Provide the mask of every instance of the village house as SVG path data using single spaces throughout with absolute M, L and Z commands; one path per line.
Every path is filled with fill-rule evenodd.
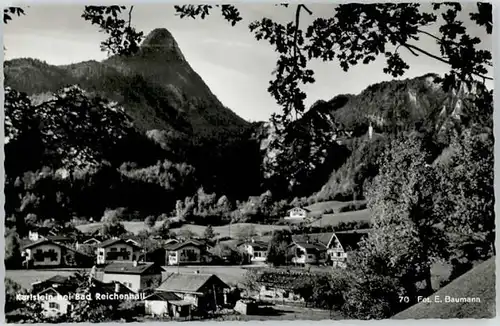
M 184 301 L 178 296 L 174 293 L 168 292 L 157 291 L 144 299 L 145 307 L 145 314 L 155 316 L 164 317 L 168 316 L 169 317 L 178 318 L 187 317 L 191 315 L 191 303 Z
M 113 263 L 108 265 L 104 268 L 103 279 L 104 282 L 120 282 L 136 293 L 140 292 L 140 291 L 158 286 L 162 280 L 162 273 L 163 269 L 158 265 L 151 263 L 139 262 L 135 261 L 131 263 L 119 262 L 121 263 Z
M 356 248 L 358 243 L 362 238 L 365 233 L 349 232 L 329 232 L 325 233 L 322 233 L 299 235 L 292 236 L 294 253 L 293 263 L 304 265 L 305 264 L 321 264 L 326 263 L 330 265 L 341 267 L 345 267 L 345 265 L 349 251 Z
M 319 264 L 326 261 L 326 254 L 327 250 L 326 246 L 320 243 L 299 242 L 295 242 L 290 245 L 290 249 L 293 250 L 294 256 L 292 259 L 292 263 L 297 265 Z
M 201 263 L 205 261 L 205 255 L 207 251 L 207 246 L 205 243 L 195 240 L 189 240 L 184 242 L 172 244 L 166 246 L 166 259 L 167 265 L 197 264 Z
M 368 234 L 365 232 L 353 232 L 347 231 L 345 232 L 336 232 L 333 237 L 331 243 L 329 243 L 329 249 L 327 253 L 328 255 L 329 261 L 333 266 L 342 267 L 346 267 L 346 262 L 348 258 L 349 252 L 358 248 L 359 246 L 359 242 Z
M 191 306 L 191 311 L 195 310 L 199 312 L 215 311 L 220 307 L 226 306 L 227 300 L 227 292 L 230 287 L 214 274 L 204 274 L 194 273 L 190 274 L 172 273 L 167 275 L 163 282 L 156 290 L 156 292 L 169 292 L 173 293 L 181 299 L 181 301 L 176 300 L 175 304 L 179 307 L 184 306 Z
M 97 250 L 97 264 L 100 265 L 114 262 L 127 261 L 132 262 L 139 259 L 142 252 L 142 248 L 134 244 L 118 238 L 114 238 L 105 241 L 100 244 Z
M 26 268 L 37 267 L 87 267 L 92 265 L 94 261 L 94 257 L 88 255 L 80 252 L 63 244 L 46 239 L 43 239 L 26 245 L 22 248 L 23 264 Z
M 33 283 L 31 293 L 35 295 L 47 295 L 47 300 L 42 300 L 42 313 L 47 317 L 54 317 L 70 313 L 73 308 L 73 304 L 69 298 L 71 294 L 75 293 L 80 284 L 78 280 L 72 276 L 65 277 L 57 275 L 44 281 Z M 98 293 L 102 295 L 115 293 L 120 294 L 133 294 L 133 292 L 125 287 L 116 282 L 110 283 L 106 283 L 93 279 L 93 292 Z
M 304 220 L 308 218 L 311 212 L 310 210 L 306 208 L 295 207 L 291 209 L 288 212 L 289 215 L 285 217 L 285 220 Z
M 247 253 L 250 258 L 251 263 L 257 264 L 261 264 L 266 262 L 267 258 L 268 243 L 263 241 L 252 239 L 251 241 L 240 244 L 238 247 L 246 253 Z

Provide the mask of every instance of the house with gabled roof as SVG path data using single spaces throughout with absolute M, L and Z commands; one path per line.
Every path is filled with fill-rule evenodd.
M 196 309 L 199 311 L 215 311 L 219 307 L 226 305 L 226 293 L 230 287 L 218 277 L 213 274 L 204 274 L 194 273 L 190 274 L 186 273 L 170 273 L 165 278 L 161 285 L 155 290 L 158 292 L 171 292 L 181 298 L 181 301 L 176 303 L 179 305 L 191 306 L 192 309 Z
M 297 207 L 291 208 L 293 209 L 288 210 L 288 216 L 285 217 L 285 220 L 303 220 L 308 218 L 311 212 L 309 209 L 305 208 Z
M 44 300 L 41 301 L 42 305 L 42 313 L 48 317 L 53 317 L 63 315 L 70 313 L 73 308 L 73 304 L 69 298 L 78 291 L 77 290 L 80 285 L 80 281 L 72 275 L 64 277 L 59 275 L 57 275 L 44 281 L 33 283 L 31 293 L 35 295 L 44 296 Z M 91 295 L 95 296 L 96 295 L 102 296 L 115 294 L 132 296 L 134 293 L 129 289 L 117 282 L 106 283 L 95 279 L 92 279 Z M 105 304 L 106 300 L 99 300 Z M 116 299 L 109 299 L 112 301 L 116 301 Z
M 320 264 L 325 263 L 341 267 L 345 266 L 345 262 L 349 251 L 357 248 L 357 244 L 362 238 L 365 233 L 347 232 L 327 232 L 323 233 L 318 233 L 298 235 L 293 235 L 292 238 L 293 242 L 291 246 L 294 251 L 294 258 L 291 260 L 296 264 L 304 265 L 305 264 Z
M 109 264 L 104 268 L 103 279 L 104 282 L 120 282 L 136 293 L 148 289 L 158 286 L 162 280 L 162 272 L 164 271 L 162 267 L 153 263 L 139 262 L 135 261 L 131 263 L 127 262 L 121 262 Z
M 42 303 L 43 314 L 46 316 L 51 316 L 64 315 L 70 313 L 73 308 L 73 304 L 70 299 L 71 295 L 76 293 L 81 281 L 73 276 L 63 276 L 57 275 L 41 282 L 37 282 L 32 285 L 32 294 L 41 296 L 46 295 Z M 96 295 L 100 296 L 99 300 L 104 304 L 107 300 L 101 300 L 104 296 L 113 294 L 124 295 L 123 297 L 129 296 L 129 298 L 133 298 L 134 294 L 131 290 L 117 282 L 106 283 L 95 279 L 92 279 L 91 295 L 95 297 Z M 117 299 L 114 298 L 109 300 L 110 303 L 116 303 Z M 119 296 L 117 300 L 121 300 Z
M 107 240 L 100 243 L 97 249 L 97 264 L 100 265 L 115 262 L 132 262 L 138 260 L 142 252 L 142 248 L 133 243 L 132 243 L 120 238 L 113 238 Z
M 206 257 L 207 248 L 207 244 L 203 242 L 193 239 L 182 242 L 176 243 L 165 246 L 166 254 L 166 259 L 167 265 L 197 264 L 204 262 Z
M 87 267 L 92 265 L 94 261 L 94 257 L 87 255 L 61 243 L 46 239 L 42 239 L 40 240 L 26 245 L 22 248 L 23 264 L 26 268 L 35 267 Z
M 267 259 L 267 253 L 269 245 L 268 242 L 253 239 L 250 241 L 244 242 L 239 244 L 238 247 L 243 251 L 249 256 L 252 263 L 258 264 L 265 263 Z

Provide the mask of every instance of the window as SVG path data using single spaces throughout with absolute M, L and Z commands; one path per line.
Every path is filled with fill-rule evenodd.
M 254 253 L 255 258 L 256 257 L 261 257 L 261 252 L 257 251 Z
M 121 247 L 120 252 L 125 252 L 128 250 L 126 248 L 122 248 Z
M 110 251 L 112 252 L 116 252 L 117 250 L 117 248 L 111 248 Z
M 49 304 L 49 308 L 54 309 L 59 309 L 59 304 L 55 302 L 50 302 Z

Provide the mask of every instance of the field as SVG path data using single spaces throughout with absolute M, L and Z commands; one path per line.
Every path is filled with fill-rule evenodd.
M 363 221 L 370 222 L 370 213 L 368 209 L 363 210 L 346 212 L 334 214 L 324 214 L 323 217 L 311 223 L 311 226 L 321 227 L 331 225 L 329 226 L 334 226 L 342 222 Z
M 265 225 L 246 223 L 235 223 L 235 224 L 213 227 L 215 233 L 220 237 L 228 237 L 236 235 L 239 229 L 248 226 L 253 225 L 256 231 L 259 235 L 263 232 L 281 229 L 287 229 L 289 226 Z M 127 231 L 136 234 L 143 230 L 148 229 L 144 222 L 122 222 Z M 202 236 L 206 228 L 205 226 L 187 224 L 179 228 L 175 228 L 171 230 L 176 233 L 183 229 L 189 229 L 198 236 Z M 76 228 L 85 233 L 92 232 L 99 229 L 103 224 L 99 222 L 79 225 Z M 162 222 L 160 221 L 156 223 L 156 227 L 160 226 Z
M 304 207 L 311 211 L 312 214 L 320 214 L 324 212 L 324 211 L 328 209 L 332 209 L 334 213 L 338 213 L 339 209 L 354 204 L 354 201 L 327 201 L 323 202 L 320 202 Z M 355 204 L 364 204 L 367 202 L 364 200 L 360 200 L 355 202 L 357 203 Z
M 122 222 L 124 226 L 127 231 L 135 234 L 139 233 L 141 230 L 145 230 L 148 228 L 145 224 L 144 222 L 135 222 L 125 221 L 127 222 Z M 86 233 L 90 233 L 100 229 L 102 227 L 103 223 L 99 222 L 84 224 L 82 224 L 75 227 L 82 232 Z M 155 227 L 159 227 L 161 223 L 163 222 L 159 221 L 157 221 Z
M 236 224 L 227 225 L 223 226 L 213 227 L 214 232 L 216 233 L 218 237 L 230 237 L 234 238 L 238 234 L 239 230 L 246 227 L 253 226 L 258 235 L 260 235 L 264 232 L 269 232 L 273 230 L 289 229 L 289 227 L 285 225 L 265 225 L 249 223 L 234 223 Z M 187 229 L 200 236 L 202 236 L 206 228 L 205 226 L 193 225 L 184 225 L 180 228 L 172 229 L 172 231 L 178 233 L 180 230 Z

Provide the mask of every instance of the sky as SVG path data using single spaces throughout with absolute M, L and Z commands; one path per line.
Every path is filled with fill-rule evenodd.
M 266 16 L 282 23 L 294 20 L 294 5 L 289 8 L 279 7 L 269 4 L 238 4 L 243 20 L 233 27 L 215 10 L 206 20 L 185 18 L 181 20 L 176 14 L 172 4 L 140 4 L 134 6 L 133 25 L 146 34 L 156 28 L 166 28 L 172 33 L 185 57 L 193 69 L 198 73 L 221 102 L 246 120 L 253 121 L 268 120 L 272 113 L 279 112 L 280 108 L 266 90 L 277 58 L 273 48 L 265 41 L 257 41 L 249 30 L 248 23 Z M 32 5 L 25 9 L 26 15 L 15 19 L 4 27 L 5 59 L 28 57 L 36 58 L 55 65 L 60 65 L 90 60 L 104 60 L 108 54 L 101 52 L 99 43 L 107 37 L 98 28 L 80 18 L 83 9 L 81 5 Z M 318 100 L 328 100 L 339 94 L 357 94 L 371 84 L 394 79 L 382 72 L 386 62 L 381 58 L 368 65 L 359 65 L 344 73 L 336 61 L 326 63 L 314 60 L 310 64 L 310 68 L 314 70 L 316 82 L 303 88 L 307 95 L 306 106 L 308 107 Z M 434 59 L 422 56 L 415 57 L 402 49 L 401 54 L 411 67 L 402 78 L 411 78 L 432 72 L 442 74 L 449 70 L 448 66 Z M 313 16 L 304 15 L 300 26 L 307 26 L 315 17 L 327 17 L 334 13 L 335 4 L 309 4 Z M 493 39 L 474 24 L 470 24 L 471 34 L 479 36 L 482 40 L 482 47 L 491 50 Z M 439 54 L 439 49 L 433 40 L 426 37 L 414 43 L 432 53 Z

